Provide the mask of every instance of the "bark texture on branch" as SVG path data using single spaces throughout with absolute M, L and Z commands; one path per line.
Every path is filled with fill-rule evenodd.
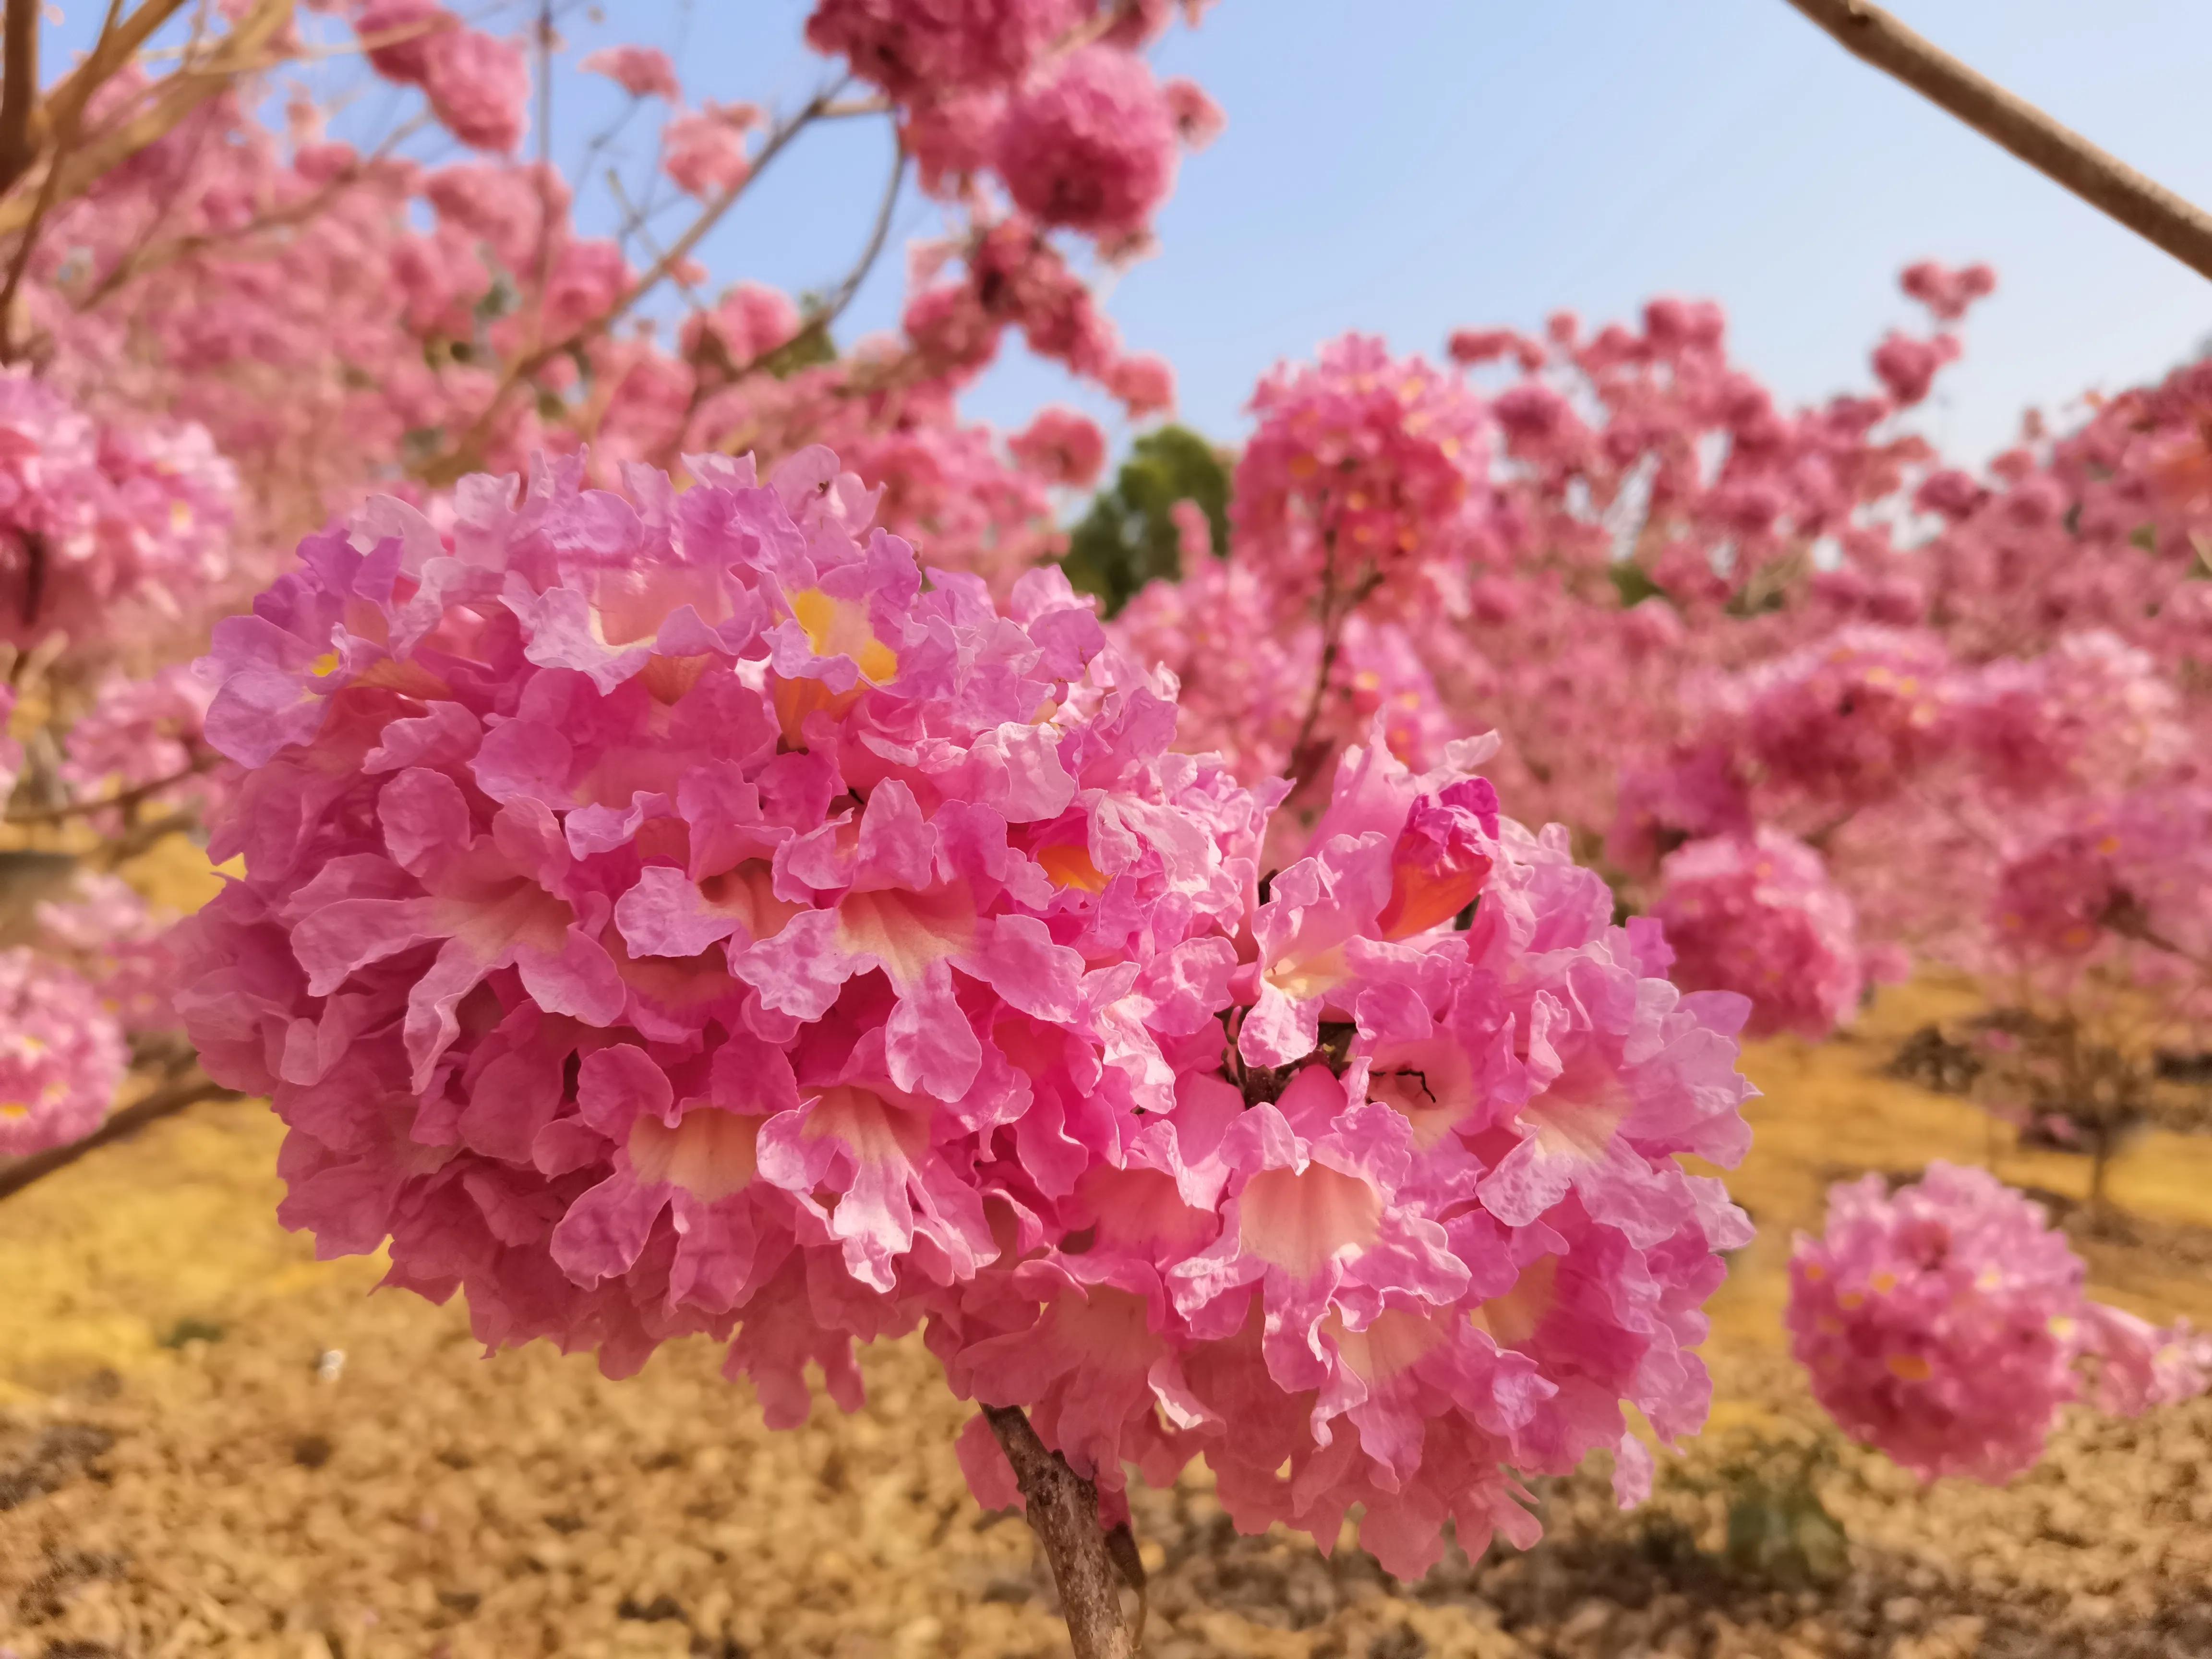
M 236 1091 L 214 1084 L 194 1068 L 194 1074 L 163 1086 L 131 1105 L 115 1111 L 97 1130 L 78 1140 L 0 1164 L 0 1199 L 5 1198 L 71 1164 L 94 1150 L 125 1138 L 156 1121 L 204 1100 L 242 1098 Z
M 1788 0 L 1790 3 L 1857 57 L 1896 77 L 2036 169 L 2208 278 L 2212 278 L 2212 216 L 2154 181 L 1950 55 L 1866 0 Z
M 41 0 L 6 0 L 4 28 L 4 66 L 0 66 L 0 191 L 10 186 L 27 169 L 34 151 L 32 122 L 38 99 L 38 33 Z
M 1124 1528 L 1115 1540 L 1101 1528 L 1095 1484 L 1075 1474 L 1060 1455 L 1047 1448 L 1019 1407 L 981 1407 L 986 1419 L 1012 1467 L 1024 1501 L 1026 1519 L 1046 1552 L 1060 1595 L 1076 1659 L 1134 1659 L 1139 1634 L 1124 1617 L 1120 1592 L 1125 1582 L 1140 1581 L 1141 1567 L 1127 1577 L 1136 1552 Z

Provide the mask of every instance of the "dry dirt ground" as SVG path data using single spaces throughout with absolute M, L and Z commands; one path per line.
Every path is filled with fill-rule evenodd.
M 975 1508 L 951 1450 L 963 1415 L 913 1344 L 872 1354 L 866 1410 L 770 1434 L 701 1345 L 667 1350 L 633 1382 L 605 1383 L 587 1362 L 532 1350 L 481 1358 L 458 1311 L 370 1291 L 374 1263 L 322 1263 L 274 1224 L 273 1121 L 252 1104 L 202 1106 L 0 1203 L 0 1659 L 212 1654 L 311 1659 L 509 1659 L 509 1656 L 1060 1656 L 1067 1651 L 1025 1528 Z M 1911 1171 L 1935 1156 L 1984 1160 L 1991 1143 L 1978 1113 L 1879 1075 L 1899 1036 L 1961 994 L 1921 986 L 1879 1005 L 1849 1040 L 1755 1049 L 1757 1151 L 1730 1183 L 1763 1228 L 1715 1305 L 1716 1419 L 1642 1512 L 1615 1513 L 1596 1471 L 1546 1488 L 1547 1540 L 1471 1563 L 1455 1553 L 1422 1584 L 1397 1584 L 1354 1548 L 1324 1558 L 1302 1538 L 1235 1535 L 1200 1474 L 1137 1504 L 1152 1589 L 1146 1652 L 1158 1659 L 1245 1655 L 1320 1659 L 1622 1659 L 1640 1655 L 1946 1656 L 2212 1656 L 2212 1401 L 2127 1424 L 2069 1419 L 2043 1467 L 2005 1491 L 1915 1481 L 1826 1433 L 1780 1344 L 1781 1268 L 1792 1227 L 1814 1222 L 1826 1182 L 1869 1167 Z M 2115 1169 L 2113 1191 L 2131 1220 L 2082 1240 L 2100 1294 L 2144 1313 L 2212 1322 L 2212 1141 L 2152 1138 Z M 2059 1194 L 2082 1190 L 2079 1161 L 2005 1153 L 2006 1177 Z

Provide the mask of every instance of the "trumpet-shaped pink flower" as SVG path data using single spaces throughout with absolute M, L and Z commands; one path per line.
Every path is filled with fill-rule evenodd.
M 2083 1264 L 2035 1206 L 1982 1170 L 1937 1162 L 1919 1182 L 1889 1193 L 1879 1174 L 1832 1188 L 1826 1235 L 1796 1238 L 1788 1320 L 1796 1356 L 1810 1373 L 1814 1394 L 1844 1429 L 1927 1479 L 1954 1474 L 1999 1484 L 2034 1463 L 2062 1404 L 2092 1396 L 2102 1409 L 2135 1412 L 2203 1390 L 2207 1379 L 2203 1345 L 2184 1328 L 2166 1334 L 2085 1297 Z

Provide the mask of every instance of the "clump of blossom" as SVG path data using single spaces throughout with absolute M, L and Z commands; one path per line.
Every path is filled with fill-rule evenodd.
M 1955 337 L 1942 333 L 1924 339 L 1892 331 L 1875 349 L 1871 360 L 1875 374 L 1899 406 L 1908 407 L 1925 400 L 1940 370 L 1960 357 L 1962 349 Z
M 1171 189 L 1178 155 L 1176 114 L 1142 58 L 1103 45 L 1071 52 L 1010 101 L 999 130 L 994 162 L 1017 205 L 1038 222 L 1101 236 L 1121 237 L 1141 232 Z
M 381 76 L 403 84 L 421 86 L 428 76 L 433 35 L 459 26 L 459 20 L 436 0 L 369 0 L 355 13 L 354 29 L 367 48 L 365 55 L 371 67 Z
M 525 131 L 531 88 L 527 58 L 519 45 L 464 27 L 441 29 L 428 37 L 424 50 L 426 62 L 422 86 L 438 119 L 458 138 L 472 148 L 506 155 L 518 148 Z
M 2143 786 L 2115 799 L 2091 797 L 2074 802 L 2069 817 L 2005 860 L 2000 868 L 1991 920 L 1999 948 L 2025 963 L 2077 963 L 2118 940 L 2135 940 L 2178 962 L 2201 962 L 2212 948 L 2212 790 L 2184 782 Z
M 1954 730 L 1947 717 L 1951 663 L 1938 640 L 1902 630 L 1855 624 L 1742 677 L 1744 745 L 1776 782 L 1814 798 L 1856 806 L 1887 799 L 1948 744 Z
M 1795 1355 L 1808 1370 L 1814 1395 L 1844 1430 L 1927 1480 L 1953 1474 L 2001 1484 L 2034 1464 L 2062 1406 L 2087 1397 L 2106 1410 L 2136 1412 L 2204 1390 L 2203 1345 L 2184 1328 L 2164 1334 L 2086 1297 L 2083 1263 L 2038 1206 L 1982 1170 L 1936 1161 L 1919 1181 L 1890 1193 L 1878 1173 L 1832 1188 L 1825 1236 L 1796 1239 L 1788 1317 Z
M 119 614 L 175 618 L 200 605 L 231 570 L 228 540 L 236 491 L 235 475 L 198 428 L 149 427 L 137 433 L 103 426 L 84 415 L 45 383 L 19 370 L 0 375 L 0 637 L 30 647 L 56 634 L 94 648 L 114 635 Z
M 1960 750 L 1974 763 L 1984 784 L 2004 795 L 2027 799 L 2065 787 L 2113 783 L 2157 772 L 2182 757 L 2187 744 L 2179 692 L 2149 653 L 2102 629 L 2063 635 L 2044 653 L 2030 658 L 1999 658 L 1959 677 L 1952 715 Z
M 1936 320 L 1948 323 L 1960 319 L 1974 302 L 1996 291 L 1996 276 L 1990 266 L 1979 263 L 1952 269 L 1931 260 L 1923 260 L 1905 268 L 1899 281 L 1903 292 L 1927 307 Z
M 1176 753 L 1173 684 L 1130 665 L 1055 569 L 1031 570 L 998 607 L 980 579 L 921 568 L 906 544 L 873 527 L 874 494 L 817 448 L 757 480 L 750 460 L 690 457 L 690 489 L 633 465 L 620 493 L 582 489 L 580 460 L 459 485 L 448 532 L 391 501 L 302 545 L 300 567 L 217 632 L 209 737 L 247 774 L 210 850 L 246 872 L 189 923 L 185 1018 L 212 1076 L 270 1096 L 287 1125 L 285 1218 L 331 1253 L 389 1249 L 390 1282 L 441 1297 L 461 1290 L 488 1345 L 547 1337 L 623 1375 L 669 1336 L 713 1334 L 780 1426 L 808 1415 L 810 1366 L 848 1410 L 860 1398 L 850 1346 L 919 1326 L 962 1395 L 1024 1410 L 1119 1518 L 1131 1470 L 1160 1482 L 1202 1454 L 1241 1528 L 1284 1522 L 1330 1542 L 1357 1505 L 1363 1542 L 1400 1575 L 1425 1571 L 1451 1519 L 1464 1548 L 1538 1531 L 1522 1480 L 1612 1449 L 1624 1502 L 1647 1489 L 1651 1463 L 1623 1415 L 1632 1405 L 1670 1443 L 1702 1422 L 1711 1390 L 1692 1348 L 1745 1218 L 1677 1154 L 1732 1163 L 1747 1144 L 1734 1037 L 1745 1003 L 1667 984 L 1656 928 L 1613 926 L 1611 893 L 1553 829 L 1534 835 L 1499 814 L 1476 741 L 1415 775 L 1376 743 L 1348 752 L 1308 848 L 1261 886 L 1260 854 L 1280 783 L 1246 789 L 1216 759 Z M 1012 1474 L 978 1419 L 961 1455 L 985 1503 L 1012 1501 Z
M 743 105 L 726 108 L 714 106 L 672 117 L 662 131 L 662 166 L 671 180 L 690 195 L 705 201 L 733 191 L 744 183 L 751 172 L 746 136 L 761 118 L 757 106 Z
M 900 100 L 940 88 L 1005 88 L 1018 82 L 1044 49 L 1080 21 L 1088 8 L 1079 0 L 819 0 L 805 28 L 808 43 L 821 53 L 846 56 L 854 73 Z
M 1671 978 L 1686 988 L 1729 990 L 1749 998 L 1753 1006 L 1746 1033 L 1759 1037 L 1786 1030 L 1819 1041 L 1857 1010 L 1865 986 L 1853 909 L 1814 848 L 1764 825 L 1750 836 L 1724 836 L 1689 842 L 1668 856 L 1661 868 L 1661 889 L 1650 909 L 1675 957 Z
M 668 54 L 659 49 L 626 44 L 594 51 L 581 59 L 578 66 L 583 72 L 600 74 L 612 79 L 633 97 L 657 96 L 673 105 L 681 100 L 681 87 Z
M 72 723 L 66 736 L 61 775 L 80 802 L 106 799 L 169 782 L 172 787 L 157 792 L 165 799 L 193 799 L 204 808 L 222 785 L 210 773 L 213 757 L 203 741 L 204 721 L 214 690 L 187 666 L 177 665 L 142 681 L 112 676 L 100 684 L 90 709 Z
M 1165 359 L 1152 352 L 1121 355 L 1106 370 L 1103 381 L 1108 392 L 1122 404 L 1131 420 L 1140 420 L 1151 415 L 1172 412 L 1176 397 L 1173 368 Z
M 127 1066 L 126 1047 L 115 1021 L 101 1009 L 93 988 L 71 970 L 23 946 L 0 951 L 0 1156 L 23 1156 L 82 1138 L 105 1120 Z
M 1184 146 L 1194 150 L 1206 148 L 1226 129 L 1226 114 L 1204 89 L 1186 77 L 1174 77 L 1162 83 L 1161 90 L 1178 135 Z
M 1019 465 L 1053 484 L 1085 489 L 1097 481 L 1105 460 L 1105 437 L 1095 422 L 1075 410 L 1049 406 L 1040 411 L 1027 428 L 1010 436 L 1006 447 Z
M 126 1034 L 175 1030 L 179 1024 L 171 1002 L 176 988 L 176 963 L 169 936 L 177 918 L 157 911 L 129 884 L 116 876 L 79 871 L 69 897 L 40 902 L 33 911 L 45 958 L 65 963 L 91 985 L 99 1006 Z
M 790 342 L 800 331 L 804 320 L 797 305 L 780 290 L 758 283 L 741 283 L 724 293 L 711 309 L 687 319 L 680 337 L 686 357 L 696 356 L 709 336 L 718 343 L 732 368 L 743 368 Z
M 1375 591 L 1376 605 L 1414 603 L 1424 592 L 1409 577 L 1464 549 L 1463 514 L 1483 464 L 1480 404 L 1456 380 L 1417 357 L 1394 360 L 1380 339 L 1352 333 L 1325 345 L 1314 365 L 1282 366 L 1261 382 L 1249 405 L 1258 424 L 1237 465 L 1231 511 L 1233 552 L 1258 564 L 1285 594 L 1334 596 L 1340 606 L 1362 588 Z

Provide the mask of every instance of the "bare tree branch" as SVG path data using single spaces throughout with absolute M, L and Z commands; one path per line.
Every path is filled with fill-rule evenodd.
M 1866 0 L 1789 0 L 1789 3 L 1858 57 L 1905 83 L 2009 152 L 2206 277 L 2212 278 L 2212 216 L 2131 167 L 1948 54 Z
M 1120 1593 L 1125 1581 L 1141 1590 L 1141 1566 L 1135 1566 L 1133 1543 L 1116 1551 L 1100 1524 L 1095 1484 L 1075 1474 L 1059 1455 L 1048 1449 L 1020 1408 L 984 1407 L 984 1417 L 1011 1462 L 1024 1500 L 1026 1518 L 1046 1552 L 1061 1600 L 1075 1659 L 1133 1659 L 1142 1633 L 1124 1618 Z
M 6 815 L 0 822 L 9 824 L 27 824 L 59 822 L 73 817 L 89 816 L 101 811 L 131 806 L 167 788 L 210 770 L 214 762 L 213 757 L 201 757 L 178 771 L 94 800 L 76 802 L 49 809 Z
M 621 297 L 610 310 L 557 340 L 548 342 L 521 356 L 509 368 L 484 409 L 454 446 L 419 469 L 417 476 L 432 485 L 448 486 L 482 464 L 483 448 L 514 390 L 553 360 L 597 338 L 632 310 L 642 298 L 677 272 L 698 245 L 797 134 L 820 117 L 821 112 L 830 105 L 842 85 L 819 94 L 771 132 L 744 178 L 714 197 L 684 232 Z
M 111 27 L 104 28 L 90 55 L 52 89 L 33 118 L 33 138 L 39 146 L 51 142 L 56 131 L 75 122 L 97 88 L 132 60 L 147 40 L 186 4 L 186 0 L 149 0 L 127 18 L 117 21 L 111 9 Z
M 38 35 L 40 0 L 6 0 L 4 27 L 4 71 L 0 71 L 0 191 L 7 188 L 27 169 L 34 152 L 31 121 L 38 99 Z
M 156 142 L 245 72 L 267 64 L 262 51 L 290 24 L 295 0 L 260 0 L 204 58 L 186 64 L 155 85 L 144 108 L 64 154 L 58 151 L 50 159 L 36 199 L 26 200 L 21 192 L 0 201 L 0 235 L 34 228 L 46 209 L 74 198 L 111 169 Z M 97 51 L 44 103 L 33 125 L 42 142 L 73 131 L 84 102 L 105 76 L 79 84 L 78 76 L 114 54 L 112 44 Z M 149 12 L 173 12 L 182 0 L 151 0 L 114 33 L 121 39 Z M 126 55 L 111 64 L 109 73 L 129 60 Z
M 191 1074 L 159 1088 L 140 1100 L 113 1113 L 99 1129 L 80 1139 L 0 1166 L 0 1199 L 6 1198 L 67 1166 L 96 1149 L 130 1136 L 150 1124 L 204 1100 L 242 1098 L 237 1092 L 214 1083 L 195 1067 Z

